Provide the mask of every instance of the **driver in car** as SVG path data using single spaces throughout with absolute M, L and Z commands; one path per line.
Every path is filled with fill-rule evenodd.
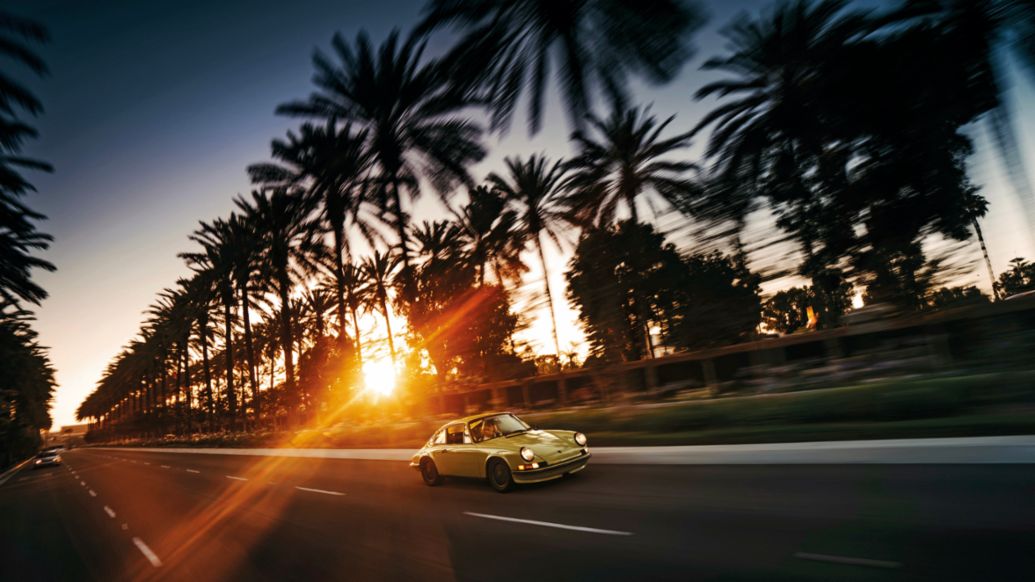
M 496 419 L 490 418 L 485 421 L 481 431 L 483 440 L 487 440 L 501 436 L 501 432 Z

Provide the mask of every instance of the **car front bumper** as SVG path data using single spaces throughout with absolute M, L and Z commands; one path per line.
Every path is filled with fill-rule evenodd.
M 528 484 L 541 482 L 559 478 L 567 474 L 578 472 L 585 468 L 592 455 L 588 451 L 587 453 L 559 463 L 555 465 L 549 465 L 545 467 L 537 469 L 522 471 L 512 470 L 512 477 L 515 483 Z

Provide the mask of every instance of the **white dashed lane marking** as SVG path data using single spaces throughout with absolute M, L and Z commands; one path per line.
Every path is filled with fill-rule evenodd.
M 109 507 L 105 505 L 104 507 L 104 511 L 108 514 L 109 517 L 113 519 L 116 517 L 116 513 Z
M 160 567 L 163 564 L 156 554 L 138 537 L 133 537 L 132 541 L 154 568 Z
M 323 494 L 337 496 L 344 496 L 345 493 L 334 491 L 319 489 L 297 486 L 296 485 L 296 489 L 304 491 Z
M 226 478 L 234 480 L 242 481 L 246 481 L 249 479 L 237 476 L 225 475 Z
M 193 469 L 186 469 L 186 471 L 190 473 L 199 474 L 200 472 L 200 471 Z
M 166 469 L 170 469 L 171 467 L 167 465 L 161 465 L 161 468 Z
M 888 569 L 895 569 L 899 568 L 903 565 L 899 562 L 862 558 L 799 552 L 793 557 L 807 560 L 839 564 L 861 566 Z
M 533 520 L 524 519 L 472 512 L 465 511 L 464 514 L 476 517 L 494 520 L 546 527 L 606 535 L 625 536 L 635 535 L 631 532 L 594 528 L 588 527 Z
M 95 497 L 97 496 L 95 491 L 91 489 L 90 488 L 89 493 L 91 497 Z

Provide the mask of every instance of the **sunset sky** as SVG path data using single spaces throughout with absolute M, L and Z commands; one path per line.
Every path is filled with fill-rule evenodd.
M 42 136 L 27 152 L 55 165 L 53 175 L 32 176 L 39 191 L 28 203 L 50 217 L 41 229 L 57 239 L 45 257 L 59 267 L 57 273 L 36 275 L 51 296 L 38 311 L 41 342 L 50 348 L 59 386 L 53 413 L 55 426 L 74 423 L 74 409 L 93 388 L 107 362 L 136 334 L 144 311 L 158 293 L 188 271 L 175 253 L 191 248 L 186 238 L 199 221 L 230 214 L 233 196 L 250 190 L 245 166 L 268 158 L 270 140 L 299 122 L 273 115 L 277 104 L 309 94 L 312 49 L 326 47 L 335 30 L 350 39 L 363 27 L 378 41 L 394 27 L 406 29 L 416 22 L 423 0 L 385 0 L 369 5 L 339 0 L 172 2 L 16 0 L 10 10 L 41 22 L 51 30 L 52 42 L 40 51 L 52 70 L 48 78 L 30 83 L 47 108 L 36 124 Z M 659 116 L 678 115 L 674 127 L 688 130 L 710 105 L 692 100 L 694 91 L 711 78 L 698 70 L 704 57 L 722 50 L 717 30 L 741 9 L 755 10 L 769 3 L 744 0 L 706 2 L 712 18 L 697 38 L 698 53 L 675 82 L 660 88 L 641 86 L 635 94 Z M 1002 181 L 1000 166 L 990 152 L 983 128 L 975 128 L 977 152 L 972 161 L 972 175 L 991 204 L 983 223 L 996 272 L 1016 256 L 1034 257 L 1019 208 Z M 554 98 L 548 108 L 543 132 L 530 139 L 520 114 L 507 136 L 488 139 L 489 157 L 471 171 L 477 180 L 499 167 L 504 156 L 544 151 L 554 157 L 568 155 L 568 123 Z M 559 300 L 562 348 L 582 341 L 574 313 Z M 533 266 L 517 298 L 521 302 L 538 300 L 542 274 Z M 1035 152 L 1035 117 L 1029 112 L 1018 120 L 1028 158 Z M 444 217 L 444 209 L 430 195 L 414 207 L 415 220 Z M 549 322 L 545 317 L 534 317 L 526 338 L 547 345 Z M 552 284 L 563 290 L 564 253 L 552 252 Z M 1033 88 L 1020 83 L 1009 94 L 1014 105 L 1035 100 Z M 987 277 L 977 268 L 965 283 L 988 287 Z M 665 231 L 677 226 L 670 215 L 659 220 Z M 699 143 L 686 154 L 695 157 Z

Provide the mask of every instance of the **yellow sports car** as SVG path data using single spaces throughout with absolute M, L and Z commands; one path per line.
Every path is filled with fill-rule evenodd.
M 521 484 L 541 482 L 562 477 L 584 469 L 590 457 L 586 436 L 579 432 L 560 430 L 539 430 L 532 427 L 511 413 L 488 413 L 469 417 L 448 423 L 433 434 L 426 444 L 413 455 L 410 466 L 420 471 L 424 482 L 430 486 L 438 485 L 446 476 L 485 478 L 496 491 L 506 492 L 516 483 Z

